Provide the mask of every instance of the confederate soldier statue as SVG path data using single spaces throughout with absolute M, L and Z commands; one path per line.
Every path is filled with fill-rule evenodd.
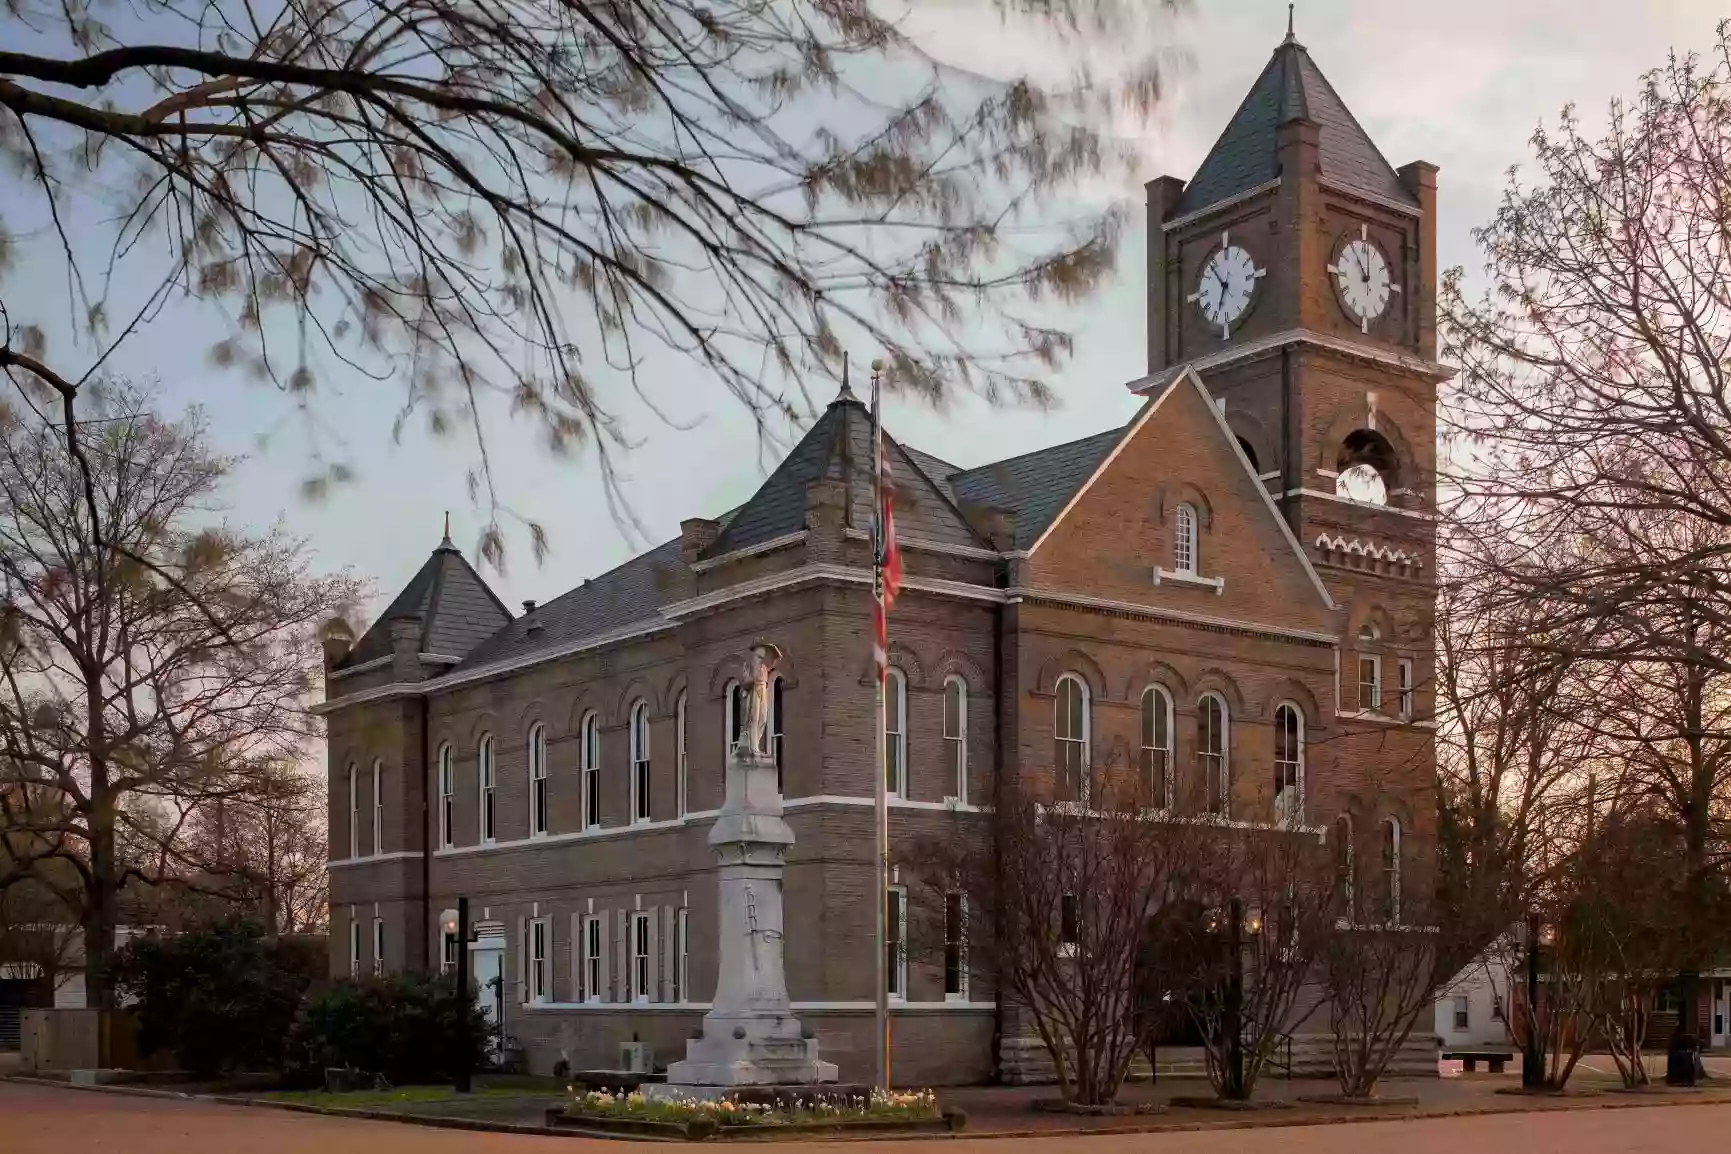
M 778 647 L 769 642 L 760 642 L 752 647 L 746 662 L 739 738 L 735 748 L 742 753 L 758 757 L 768 756 L 767 737 L 770 702 L 770 680 L 783 655 Z

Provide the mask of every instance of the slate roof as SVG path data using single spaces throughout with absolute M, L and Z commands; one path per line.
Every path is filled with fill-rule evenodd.
M 446 536 L 411 580 L 337 665 L 339 670 L 391 655 L 391 619 L 406 616 L 420 616 L 422 625 L 419 652 L 463 657 L 511 620 L 511 614 Z
M 1123 436 L 1125 429 L 1121 426 L 1082 439 L 951 474 L 948 481 L 961 501 L 1015 510 L 1015 549 L 1026 549 L 1034 543 Z
M 1323 176 L 1347 187 L 1416 206 L 1416 202 L 1301 44 L 1289 36 L 1275 52 L 1187 186 L 1174 210 L 1177 216 L 1199 210 L 1279 176 L 1277 157 L 1277 127 L 1291 119 L 1306 118 L 1319 124 L 1319 165 Z

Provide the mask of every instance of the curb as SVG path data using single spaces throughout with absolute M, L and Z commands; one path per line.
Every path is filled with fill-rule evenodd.
M 1731 1094 L 1706 1096 L 1680 1095 L 1625 1096 L 1554 1100 L 1542 1105 L 1530 1103 L 1428 1110 L 1398 1107 L 1386 1114 L 1366 1113 L 1363 1108 L 1330 1115 L 1292 1115 L 1280 1111 L 1260 1112 L 1255 1118 L 1202 1119 L 1117 1126 L 1022 1129 L 971 1129 L 960 1132 L 887 1134 L 824 1138 L 830 1142 L 980 1140 L 1083 1137 L 1363 1124 L 1585 1110 L 1675 1108 L 1731 1105 Z M 23 1075 L 3 1075 L 0 1082 L 77 1091 L 218 1104 L 467 1131 L 603 1139 L 611 1141 L 665 1143 L 671 1139 L 560 1127 L 412 1114 L 373 1109 L 324 1106 L 308 1103 L 273 1101 L 234 1095 L 200 1094 L 122 1085 L 85 1085 Z M 768 1134 L 743 1141 L 775 1141 L 777 1137 Z

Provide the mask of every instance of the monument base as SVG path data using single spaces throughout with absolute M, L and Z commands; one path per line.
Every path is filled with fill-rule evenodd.
M 668 1065 L 665 1084 L 669 1090 L 707 1089 L 712 1097 L 740 1087 L 805 1086 L 837 1082 L 839 1074 L 836 1064 L 819 1060 L 817 1039 L 802 1037 L 796 1019 L 791 1016 L 713 1015 L 705 1018 L 703 1036 L 688 1041 L 686 1059 Z

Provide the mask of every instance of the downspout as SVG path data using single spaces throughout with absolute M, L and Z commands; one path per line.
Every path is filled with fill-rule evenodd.
M 995 874 L 992 894 L 1000 908 L 994 912 L 995 934 L 1003 934 L 1002 891 L 1002 840 L 996 829 L 996 815 L 1004 813 L 1005 753 L 1009 736 L 1007 719 L 1011 711 L 1005 707 L 1003 644 L 1006 604 L 1000 601 L 994 603 L 993 658 L 993 677 L 995 720 L 993 795 L 994 810 L 993 833 Z M 1002 1051 L 1005 1029 L 1004 995 L 1000 973 L 994 972 L 992 1056 L 992 1082 L 1003 1084 Z M 1007 573 L 1001 568 L 998 576 L 1000 587 L 1008 587 Z M 993 956 L 1000 958 L 1004 955 L 1001 940 Z

